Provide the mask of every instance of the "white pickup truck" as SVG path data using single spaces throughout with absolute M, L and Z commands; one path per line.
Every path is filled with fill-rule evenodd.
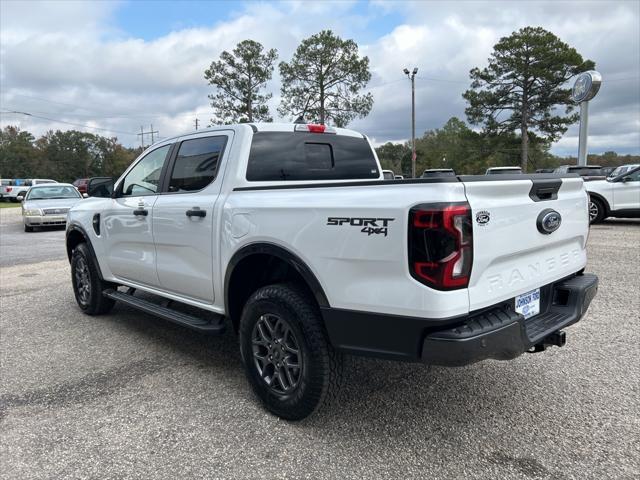
M 57 183 L 57 181 L 49 179 L 25 179 L 27 180 L 13 181 L 8 185 L 2 184 L 0 187 L 0 200 L 5 200 L 14 202 L 21 201 L 24 197 L 31 186 L 44 184 Z M 19 186 L 15 184 L 19 182 Z
M 539 175 L 456 176 L 424 179 L 384 180 L 374 149 L 365 136 L 350 130 L 303 124 L 245 124 L 215 128 L 165 140 L 147 149 L 114 184 L 104 179 L 87 187 L 93 198 L 81 202 L 69 212 L 66 242 L 76 300 L 82 310 L 91 315 L 108 312 L 115 301 L 203 332 L 218 334 L 228 325 L 239 334 L 240 351 L 251 386 L 270 411 L 286 419 L 302 419 L 333 398 L 340 382 L 342 353 L 451 366 L 465 365 L 485 359 L 505 360 L 566 342 L 563 329 L 581 319 L 597 291 L 597 277 L 584 273 L 589 222 L 585 188 L 579 176 Z

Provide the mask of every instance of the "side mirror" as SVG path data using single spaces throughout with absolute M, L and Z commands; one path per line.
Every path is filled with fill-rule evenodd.
M 19 202 L 23 202 L 24 198 L 24 196 L 22 195 L 18 195 L 17 197 L 16 195 L 16 200 Z
M 82 197 L 84 198 L 88 198 L 89 197 L 88 193 L 82 193 Z
M 89 179 L 87 185 L 87 196 L 94 197 L 110 198 L 112 195 L 114 186 L 114 182 L 113 178 L 109 177 L 95 177 Z

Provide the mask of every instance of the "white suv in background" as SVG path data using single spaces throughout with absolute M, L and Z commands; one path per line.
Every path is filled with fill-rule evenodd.
M 590 196 L 589 211 L 591 223 L 598 223 L 608 217 L 627 218 L 640 218 L 640 164 L 618 166 L 606 179 L 586 182 L 585 186 Z

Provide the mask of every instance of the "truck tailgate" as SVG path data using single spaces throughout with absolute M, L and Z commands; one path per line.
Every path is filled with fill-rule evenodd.
M 480 177 L 460 177 L 465 186 L 465 193 L 472 210 L 474 256 L 468 291 L 471 311 L 498 303 L 570 275 L 583 268 L 586 263 L 585 247 L 589 229 L 587 202 L 587 196 L 581 177 L 557 178 L 531 175 L 517 180 L 488 179 Z M 540 224 L 549 211 L 555 211 L 560 214 L 560 226 L 549 234 Z M 552 221 L 547 223 L 547 230 L 554 226 Z

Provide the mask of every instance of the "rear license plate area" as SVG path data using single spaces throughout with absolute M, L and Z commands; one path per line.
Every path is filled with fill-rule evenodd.
M 523 315 L 527 319 L 540 313 L 540 288 L 538 288 L 529 292 L 516 296 L 514 300 L 515 306 L 515 311 Z

